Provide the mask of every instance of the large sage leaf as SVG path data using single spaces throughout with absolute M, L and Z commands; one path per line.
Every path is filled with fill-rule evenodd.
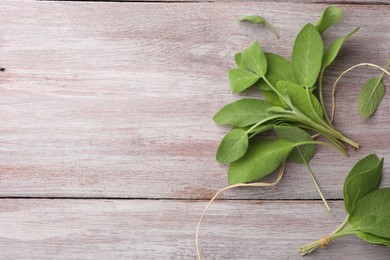
M 254 73 L 244 68 L 241 68 L 237 69 L 233 69 L 229 70 L 228 74 L 231 87 L 231 89 L 233 93 L 237 93 L 242 91 L 248 88 L 254 84 L 260 77 Z
M 267 110 L 271 105 L 265 101 L 258 99 L 242 99 L 233 102 L 223 107 L 213 118 L 216 123 L 221 124 L 226 124 L 241 127 L 247 126 L 258 122 L 270 117 L 271 115 Z
M 383 158 L 379 159 L 375 154 L 371 154 L 362 159 L 357 162 L 351 170 L 344 183 L 343 191 L 345 208 L 348 213 L 352 212 L 357 202 L 371 192 L 377 190 L 381 179 L 383 164 Z
M 294 143 L 288 140 L 282 139 L 258 139 L 250 142 L 248 150 L 244 156 L 230 165 L 228 173 L 228 180 L 230 185 L 238 183 L 243 183 L 256 181 L 269 174 L 275 170 L 281 163 L 290 154 L 294 147 Z
M 296 143 L 300 142 L 309 141 L 314 141 L 310 134 L 303 130 L 297 127 L 291 126 L 287 126 L 279 125 L 274 127 L 274 131 L 277 137 L 289 140 Z M 295 147 L 287 159 L 290 161 L 303 164 L 303 163 L 308 162 L 313 158 L 316 149 L 314 144 L 306 144 L 308 145 L 303 145 Z M 302 158 L 303 155 L 304 161 Z
M 382 76 L 376 76 L 368 80 L 361 90 L 359 94 L 358 101 L 358 109 L 360 117 L 367 118 L 371 116 L 376 110 L 379 106 L 384 96 L 385 92 L 385 88 L 382 82 Z
M 319 118 L 323 118 L 323 111 L 321 105 L 316 97 L 311 93 L 309 93 L 310 99 L 314 109 L 314 112 L 312 108 L 305 89 L 298 85 L 287 81 L 278 81 L 276 88 L 283 96 L 288 96 L 293 104 L 295 106 L 302 112 L 307 116 L 317 122 L 319 121 L 316 115 L 317 114 Z M 281 101 L 283 108 L 289 108 L 285 102 Z
M 296 81 L 294 74 L 292 70 L 290 61 L 276 54 L 270 53 L 265 53 L 267 61 L 267 70 L 266 77 L 269 82 L 275 87 L 278 80 L 283 80 L 289 81 L 295 83 Z M 260 79 L 259 81 L 255 83 L 256 87 L 263 91 L 268 91 L 272 90 L 264 80 Z
M 243 51 L 241 55 L 241 59 L 246 68 L 261 77 L 262 77 L 266 74 L 267 70 L 267 61 L 264 53 L 260 46 L 259 42 L 255 40 L 248 48 Z
M 221 142 L 217 151 L 216 158 L 218 162 L 223 163 L 230 163 L 237 160 L 242 157 L 245 153 L 248 147 L 248 136 L 245 130 L 239 129 L 234 129 L 225 136 Z
M 370 243 L 374 244 L 385 245 L 390 247 L 390 238 L 388 238 L 377 236 L 372 234 L 359 231 L 356 231 L 356 235 L 360 238 Z
M 384 189 L 379 189 L 370 193 L 357 202 L 353 210 L 349 216 L 349 221 L 355 230 L 358 230 L 367 233 L 386 238 L 390 238 L 390 188 L 382 188 Z
M 321 33 L 328 29 L 330 27 L 338 23 L 343 19 L 344 13 L 342 9 L 336 6 L 328 6 L 324 11 L 322 15 L 316 25 L 316 27 L 319 33 Z
M 359 26 L 352 31 L 346 35 L 335 40 L 329 47 L 324 54 L 324 56 L 322 62 L 322 68 L 324 69 L 330 65 L 334 60 L 338 54 L 344 42 L 351 36 L 359 30 Z
M 315 83 L 321 68 L 322 59 L 324 46 L 320 35 L 315 26 L 311 24 L 306 24 L 303 28 L 298 34 L 295 41 L 292 53 L 292 61 L 291 63 L 293 72 L 297 81 L 301 86 L 309 88 L 313 86 Z

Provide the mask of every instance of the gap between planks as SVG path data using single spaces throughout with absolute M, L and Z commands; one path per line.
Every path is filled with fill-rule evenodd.
M 205 199 L 201 198 L 197 199 L 191 198 L 179 198 L 181 197 L 173 198 L 159 198 L 137 197 L 73 197 L 69 196 L 67 197 L 33 196 L 1 196 L 0 200 L 5 199 L 12 199 L 21 200 L 25 199 L 38 200 L 46 200 L 44 199 L 51 200 L 136 200 L 159 201 L 186 201 L 207 202 L 211 199 Z M 273 202 L 321 202 L 321 199 L 299 199 L 301 198 L 295 199 L 267 199 L 245 198 L 220 198 L 222 199 L 217 198 L 215 201 L 255 201 L 268 202 L 266 201 Z M 331 198 L 326 201 L 343 201 L 343 199 L 338 199 Z

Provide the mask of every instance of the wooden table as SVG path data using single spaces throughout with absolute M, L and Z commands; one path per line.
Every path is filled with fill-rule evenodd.
M 6 69 L 0 76 L 0 259 L 196 259 L 195 228 L 204 206 L 217 190 L 227 185 L 226 177 L 227 167 L 215 162 L 215 151 L 227 128 L 217 126 L 212 120 L 213 114 L 226 103 L 244 96 L 259 96 L 255 89 L 236 96 L 229 89 L 227 70 L 233 66 L 233 55 L 257 38 L 264 49 L 288 57 L 296 34 L 305 23 L 316 21 L 329 1 L 164 1 L 150 2 L 141 0 L 133 2 L 66 2 L 0 1 L 0 66 Z M 371 68 L 358 68 L 341 80 L 337 95 L 338 103 L 335 125 L 349 136 L 362 144 L 362 149 L 345 158 L 326 147 L 320 147 L 311 164 L 332 209 L 332 214 L 326 211 L 304 167 L 290 163 L 283 181 L 278 186 L 270 188 L 243 188 L 227 191 L 211 207 L 201 228 L 200 244 L 204 259 L 300 259 L 298 247 L 334 230 L 345 217 L 342 198 L 342 187 L 345 176 L 356 161 L 369 153 L 375 153 L 385 158 L 383 186 L 390 186 L 390 94 L 386 95 L 375 116 L 365 121 L 359 119 L 356 105 L 358 92 L 364 82 L 379 71 Z M 325 33 L 326 43 L 360 26 L 360 32 L 347 41 L 339 57 L 326 74 L 325 87 L 325 101 L 330 104 L 330 86 L 340 72 L 357 63 L 370 62 L 383 65 L 390 56 L 390 6 L 387 0 L 359 1 L 342 1 L 346 13 L 344 22 Z M 304 259 L 390 259 L 390 248 L 372 245 L 353 237 L 348 237 Z M 238 23 L 240 16 L 257 13 L 268 19 L 280 33 L 280 41 L 265 27 Z M 390 85 L 388 77 L 384 83 Z

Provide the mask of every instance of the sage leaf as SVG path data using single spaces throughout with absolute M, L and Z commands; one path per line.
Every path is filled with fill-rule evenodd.
M 291 66 L 298 84 L 304 87 L 311 88 L 315 83 L 321 68 L 322 59 L 324 46 L 320 35 L 315 26 L 311 24 L 306 24 L 303 28 L 298 34 L 295 41 L 292 53 L 292 59 Z
M 295 106 L 302 112 L 307 116 L 317 122 L 319 122 L 318 117 L 321 118 L 323 117 L 323 112 L 322 107 L 320 103 L 316 97 L 311 93 L 309 93 L 310 99 L 313 106 L 314 110 L 312 109 L 305 89 L 298 85 L 287 81 L 278 81 L 276 88 L 283 96 L 288 96 L 293 104 Z M 286 103 L 281 101 L 283 109 L 288 107 Z M 316 113 L 318 116 L 317 118 Z
M 256 15 L 251 15 L 247 16 L 240 18 L 239 22 L 247 21 L 253 23 L 262 24 L 260 23 L 265 23 L 266 21 L 263 17 Z
M 360 238 L 370 243 L 374 244 L 385 245 L 390 247 L 390 238 L 386 238 L 378 236 L 368 233 L 367 233 L 360 231 L 356 231 L 356 235 Z
M 224 125 L 231 125 L 235 126 L 242 127 L 254 124 L 267 118 L 272 115 L 266 110 L 272 106 L 264 100 L 256 99 L 242 99 L 233 102 L 223 107 L 213 118 L 216 123 Z
M 248 48 L 243 51 L 241 55 L 241 59 L 246 68 L 261 77 L 262 77 L 266 74 L 267 70 L 267 61 L 264 53 L 260 46 L 259 42 L 255 40 Z
M 390 188 L 383 188 L 372 192 L 367 195 L 357 202 L 353 210 L 349 216 L 349 221 L 355 230 L 358 230 L 367 233 L 386 238 L 390 238 Z
M 243 183 L 256 181 L 265 176 L 273 172 L 292 151 L 294 147 L 294 143 L 288 140 L 282 139 L 257 139 L 250 142 L 248 150 L 244 156 L 230 165 L 228 173 L 228 181 L 230 185 L 238 183 Z
M 230 163 L 237 160 L 242 157 L 245 153 L 248 147 L 248 136 L 245 130 L 240 129 L 236 129 L 229 132 L 222 140 L 217 151 L 216 158 L 218 162 L 223 163 Z
M 278 40 L 279 38 L 279 36 L 277 32 L 273 26 L 269 23 L 263 17 L 256 15 L 251 15 L 243 17 L 240 20 L 240 22 L 244 22 L 245 21 L 258 24 L 264 24 L 274 33 Z
M 330 27 L 338 23 L 343 19 L 344 13 L 342 9 L 336 6 L 328 6 L 324 11 L 322 15 L 316 25 L 316 27 L 319 33 L 321 33 L 328 29 Z
M 376 110 L 379 106 L 384 96 L 385 92 L 385 88 L 382 82 L 382 76 L 376 76 L 368 80 L 361 90 L 358 97 L 358 108 L 359 114 L 361 118 L 367 118 L 371 116 Z
M 237 55 L 236 53 L 234 57 L 235 61 L 235 62 L 238 68 L 245 68 L 245 67 L 241 59 L 241 55 L 242 55 L 241 53 L 237 53 Z
M 313 141 L 313 138 L 306 131 L 294 126 L 287 126 L 279 125 L 274 127 L 274 132 L 278 138 L 286 139 L 296 143 L 299 142 L 309 141 Z M 316 149 L 314 144 L 305 144 L 307 145 L 302 145 L 295 147 L 287 159 L 289 161 L 297 163 L 303 164 L 310 161 L 313 157 L 315 153 Z M 304 161 L 302 158 L 303 155 Z
M 346 40 L 360 29 L 359 26 L 352 31 L 346 35 L 335 40 L 328 48 L 324 54 L 324 56 L 322 62 L 322 69 L 324 69 L 330 65 L 334 60 L 338 54 L 343 44 Z
M 377 190 L 381 179 L 383 164 L 383 158 L 379 159 L 375 154 L 371 154 L 360 160 L 355 164 L 346 178 L 343 189 L 344 200 L 345 208 L 348 213 L 352 212 L 357 202 L 371 192 Z
M 271 53 L 265 53 L 267 61 L 267 70 L 266 77 L 269 82 L 274 86 L 276 85 L 277 81 L 282 80 L 290 81 L 291 82 L 296 83 L 296 79 L 292 70 L 290 61 L 279 55 Z M 253 85 L 263 91 L 269 91 L 272 89 L 268 85 L 264 80 L 261 79 Z
M 232 91 L 234 92 L 232 93 L 237 93 L 242 91 L 248 88 L 254 84 L 260 77 L 252 72 L 244 68 L 240 68 L 242 69 L 233 69 L 229 70 L 228 74 Z

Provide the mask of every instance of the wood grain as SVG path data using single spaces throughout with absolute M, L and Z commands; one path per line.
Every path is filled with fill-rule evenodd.
M 227 167 L 214 161 L 215 151 L 227 128 L 214 125 L 212 115 L 225 104 L 243 96 L 259 96 L 255 90 L 234 96 L 230 91 L 226 73 L 233 65 L 233 55 L 255 39 L 260 39 L 263 49 L 289 57 L 295 36 L 304 23 L 316 21 L 325 5 L 281 3 L 195 3 L 179 4 L 145 3 L 25 2 L 1 1 L 0 6 L 0 48 L 1 66 L 7 70 L 0 73 L 0 197 L 69 197 L 170 198 L 208 199 L 216 190 L 225 186 Z M 363 145 L 363 149 L 347 158 L 330 149 L 320 147 L 312 165 L 326 196 L 335 199 L 341 198 L 342 183 L 351 166 L 361 157 L 374 152 L 385 158 L 384 185 L 390 185 L 389 147 L 390 143 L 390 96 L 386 95 L 380 108 L 374 117 L 367 121 L 360 120 L 355 106 L 359 87 L 370 77 L 379 72 L 369 68 L 360 68 L 350 73 L 341 81 L 337 95 L 339 101 L 335 125 Z M 327 44 L 332 39 L 348 32 L 356 26 L 362 26 L 361 31 L 346 43 L 340 57 L 326 74 L 326 98 L 329 102 L 329 87 L 339 73 L 354 64 L 361 62 L 371 62 L 383 65 L 389 56 L 390 31 L 384 26 L 390 23 L 390 8 L 386 6 L 345 6 L 345 21 L 325 34 Z M 265 189 L 243 189 L 226 192 L 222 197 L 226 198 L 309 199 L 319 197 L 303 166 L 290 164 L 284 181 L 278 187 Z M 276 41 L 273 34 L 264 27 L 237 23 L 238 18 L 249 13 L 259 13 L 268 19 L 280 32 L 281 39 Z
M 67 200 L 1 199 L 0 204 L 0 259 L 7 259 L 47 259 L 196 259 L 194 240 L 195 226 L 206 202 L 189 201 L 131 200 Z M 340 224 L 345 216 L 341 202 L 331 202 L 332 214 L 327 213 L 320 202 L 221 201 L 217 201 L 210 209 L 200 233 L 200 243 L 204 259 L 302 259 L 298 253 L 299 247 L 332 231 Z M 353 237 L 348 237 L 335 242 L 326 249 L 318 250 L 304 259 L 344 259 L 363 260 L 370 259 L 383 260 L 388 259 L 390 248 L 372 245 Z

